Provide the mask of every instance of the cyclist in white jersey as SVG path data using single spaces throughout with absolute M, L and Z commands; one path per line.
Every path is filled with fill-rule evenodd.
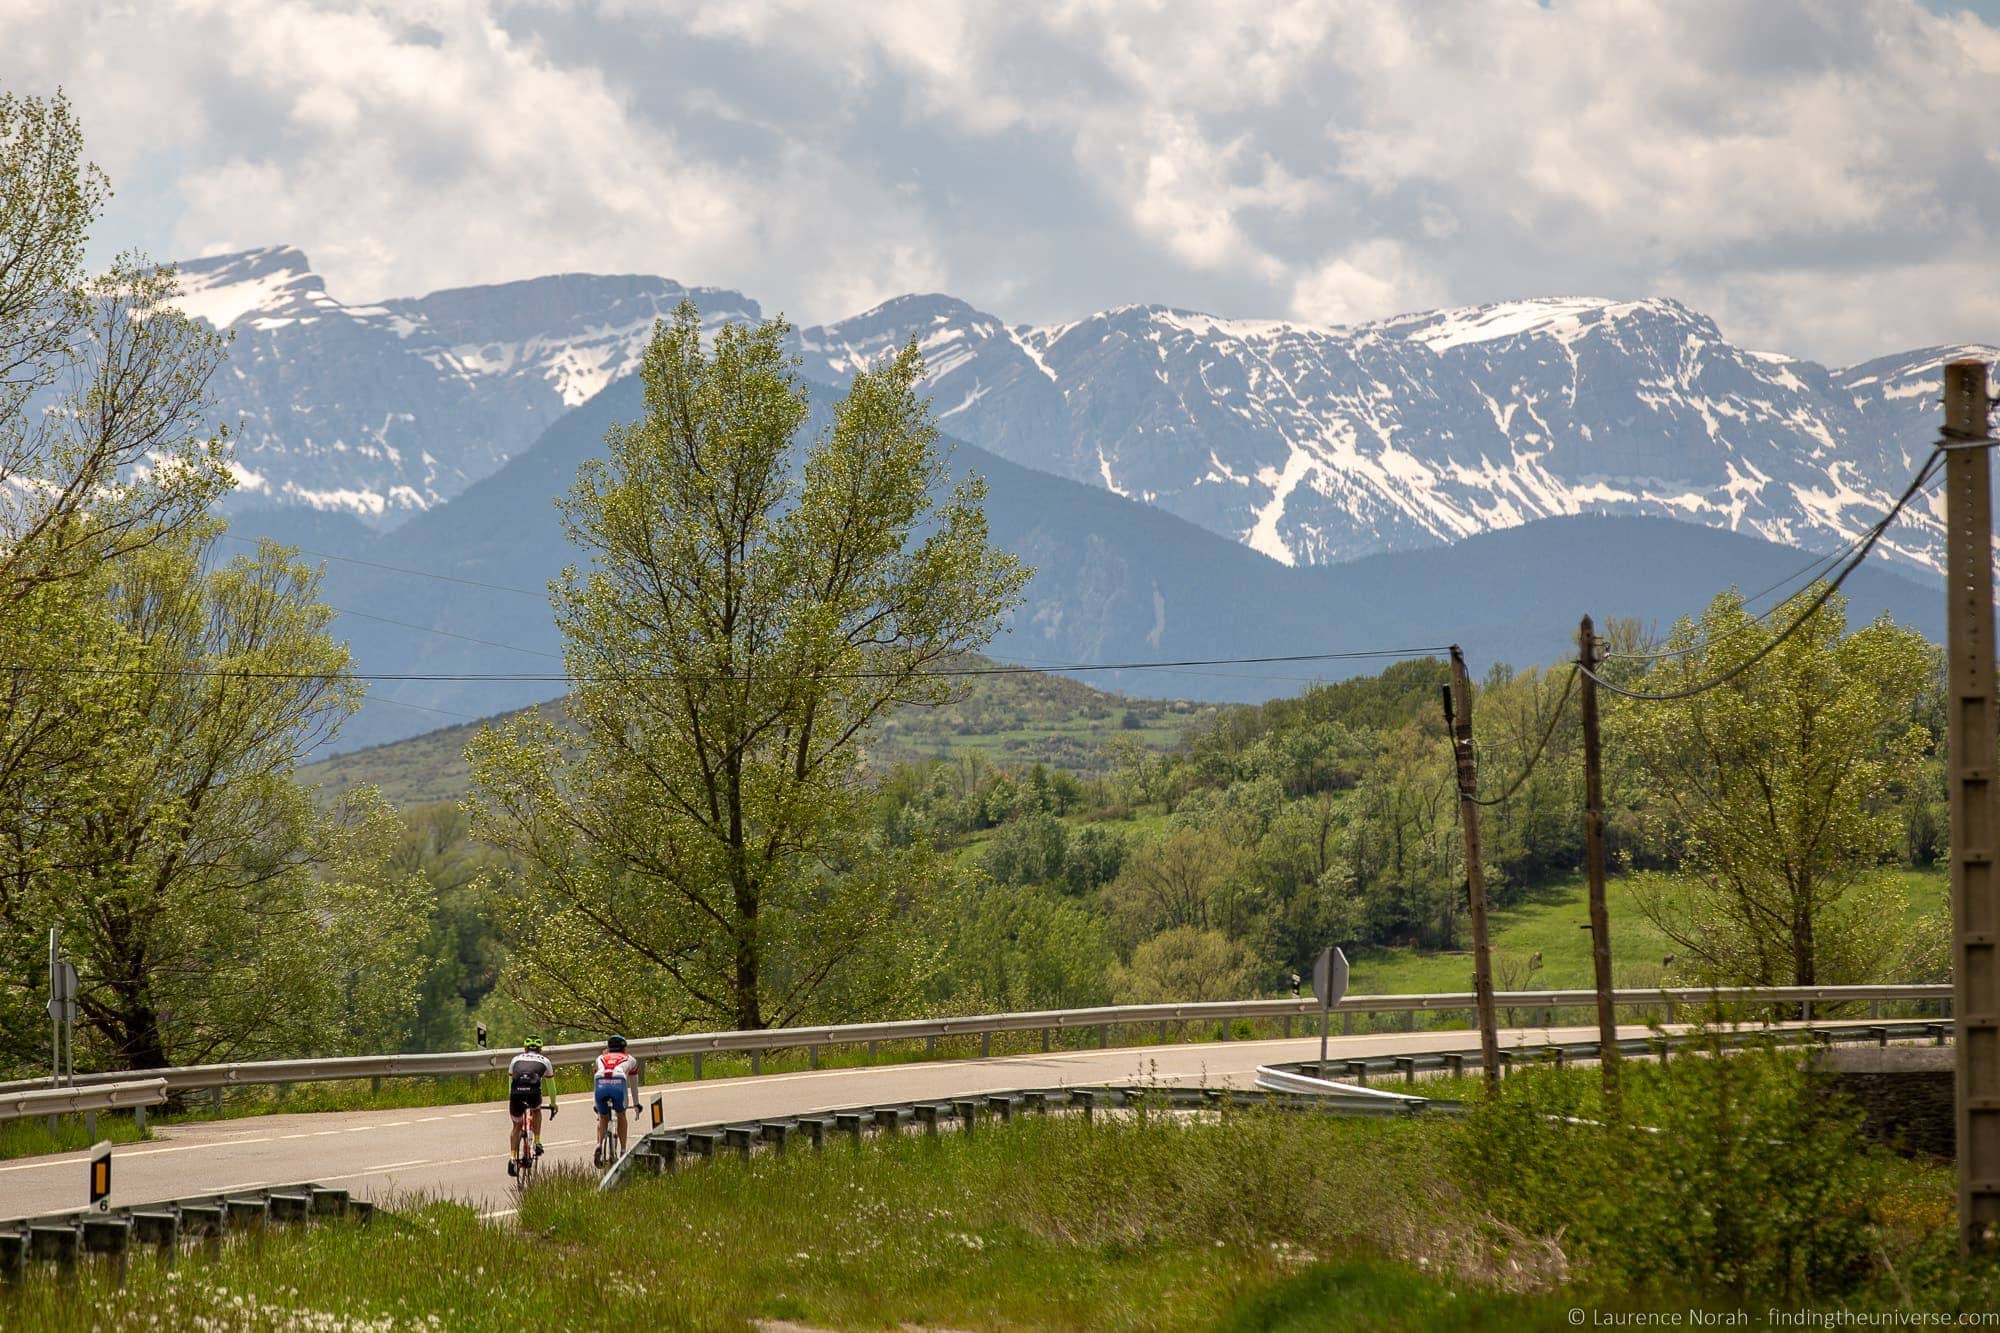
M 543 1053 L 541 1039 L 530 1037 L 524 1043 L 523 1051 L 512 1059 L 508 1067 L 510 1082 L 509 1106 L 510 1126 L 507 1170 L 510 1176 L 518 1173 L 517 1163 L 524 1134 L 532 1134 L 535 1156 L 543 1155 L 541 1135 L 543 1082 L 554 1077 L 554 1065 Z M 550 1102 L 553 1113 L 553 1089 L 551 1085 Z
M 627 1053 L 627 1042 L 623 1036 L 614 1034 L 607 1039 L 607 1047 L 592 1061 L 594 1104 L 599 1120 L 599 1139 L 603 1137 L 611 1115 L 615 1112 L 617 1119 L 617 1140 L 621 1157 L 627 1147 L 627 1096 L 636 1096 L 639 1074 L 639 1063 Z

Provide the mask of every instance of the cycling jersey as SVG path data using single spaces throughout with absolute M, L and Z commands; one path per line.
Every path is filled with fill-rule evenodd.
M 607 1050 L 599 1054 L 593 1063 L 595 1110 L 601 1116 L 615 1111 L 622 1112 L 626 1109 L 628 1091 L 639 1070 L 638 1062 L 627 1053 Z
M 510 1082 L 509 1104 L 510 1114 L 518 1119 L 529 1109 L 541 1106 L 543 1080 L 554 1077 L 554 1065 L 545 1055 L 535 1052 L 523 1052 L 513 1058 L 508 1067 Z

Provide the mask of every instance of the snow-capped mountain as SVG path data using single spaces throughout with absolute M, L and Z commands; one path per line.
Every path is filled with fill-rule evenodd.
M 182 310 L 234 335 L 228 364 L 214 385 L 221 421 L 242 423 L 236 442 L 236 508 L 298 505 L 350 514 L 386 526 L 447 500 L 533 442 L 553 420 L 635 367 L 656 319 L 691 294 L 711 321 L 759 318 L 758 306 L 739 294 L 638 276 L 561 275 L 354 306 L 334 298 L 297 249 L 275 247 L 179 264 Z
M 1842 545 L 1884 511 L 1936 436 L 1937 365 L 1956 355 L 2000 356 L 1993 348 L 1923 348 L 1841 370 L 1732 345 L 1709 318 L 1670 300 L 1542 299 L 1419 314 L 1345 328 L 1219 318 L 1153 306 L 1130 306 L 1057 326 L 1011 326 L 948 295 L 912 295 L 797 335 L 807 377 L 833 385 L 912 337 L 928 359 L 933 407 L 945 431 L 1014 461 L 1146 501 L 1288 564 L 1321 564 L 1445 543 L 1545 517 L 1591 512 L 1662 515 L 1823 551 Z M 356 307 L 334 300 L 297 250 L 278 248 L 182 264 L 183 307 L 236 335 L 221 393 L 225 419 L 240 416 L 238 508 L 295 505 L 350 512 L 384 527 L 450 498 L 530 444 L 552 420 L 635 366 L 656 318 L 691 293 L 710 322 L 758 317 L 758 305 L 743 295 L 650 277 L 557 276 Z M 1912 565 L 1942 567 L 1937 501 L 1929 497 L 1885 538 L 1884 553 Z
M 1710 319 L 1671 300 L 1544 299 L 1421 314 L 1346 328 L 1224 319 L 1158 307 L 1126 307 L 1066 325 L 1009 328 L 949 297 L 903 297 L 866 314 L 803 334 L 808 374 L 838 383 L 859 363 L 914 336 L 930 361 L 933 404 L 946 430 L 1009 458 L 1150 502 L 1288 563 L 1325 563 L 1443 543 L 1545 517 L 1594 511 L 1651 514 L 1754 533 L 1781 543 L 1822 550 L 1839 546 L 1883 513 L 1937 435 L 1938 365 L 1957 355 L 2000 356 L 1993 348 L 1927 348 L 1840 371 L 1731 345 Z M 1941 565 L 1939 513 L 1930 497 L 1884 539 L 1885 554 L 1932 568 Z

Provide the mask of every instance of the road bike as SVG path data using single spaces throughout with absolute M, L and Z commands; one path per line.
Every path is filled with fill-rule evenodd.
M 593 1165 L 600 1171 L 607 1170 L 619 1160 L 620 1154 L 617 1132 L 616 1112 L 610 1115 L 601 1117 L 598 1135 L 593 1156 Z M 638 1114 L 638 1088 L 628 1084 L 628 1116 Z
M 520 1188 L 524 1189 L 528 1186 L 540 1156 L 535 1140 L 536 1136 L 532 1126 L 532 1109 L 522 1116 L 520 1139 L 515 1155 L 513 1174 Z M 552 1095 L 546 1108 L 548 1119 L 552 1121 L 559 1111 Z

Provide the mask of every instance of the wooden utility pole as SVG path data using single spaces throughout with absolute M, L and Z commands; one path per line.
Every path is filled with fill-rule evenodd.
M 1994 594 L 1986 366 L 1978 360 L 1961 360 L 1944 367 L 1944 395 L 1946 466 L 1948 695 L 1949 699 L 1951 891 L 1954 924 L 1953 1011 L 1956 1027 L 1955 1075 L 1959 1226 L 1962 1251 L 1968 1254 L 1992 1246 L 2000 1219 L 2000 870 L 1994 861 L 2000 836 L 2000 781 L 1996 781 L 1996 751 Z
M 1474 950 L 1474 986 L 1484 1071 L 1489 1090 L 1497 1089 L 1500 1073 L 1498 1044 L 1479 835 L 1479 806 L 1476 800 L 1476 770 L 1472 738 L 1472 692 L 1462 652 L 1455 644 L 1450 651 L 1456 707 L 1448 710 L 1452 727 Z
M 1585 795 L 1584 823 L 1586 870 L 1603 1089 L 1607 1108 L 1615 1108 L 1618 1101 L 1618 1054 L 1605 884 L 1600 732 L 1596 684 L 1597 646 L 1592 619 L 1586 614 L 1580 623 L 1578 668 L 1581 728 L 1584 751 Z

